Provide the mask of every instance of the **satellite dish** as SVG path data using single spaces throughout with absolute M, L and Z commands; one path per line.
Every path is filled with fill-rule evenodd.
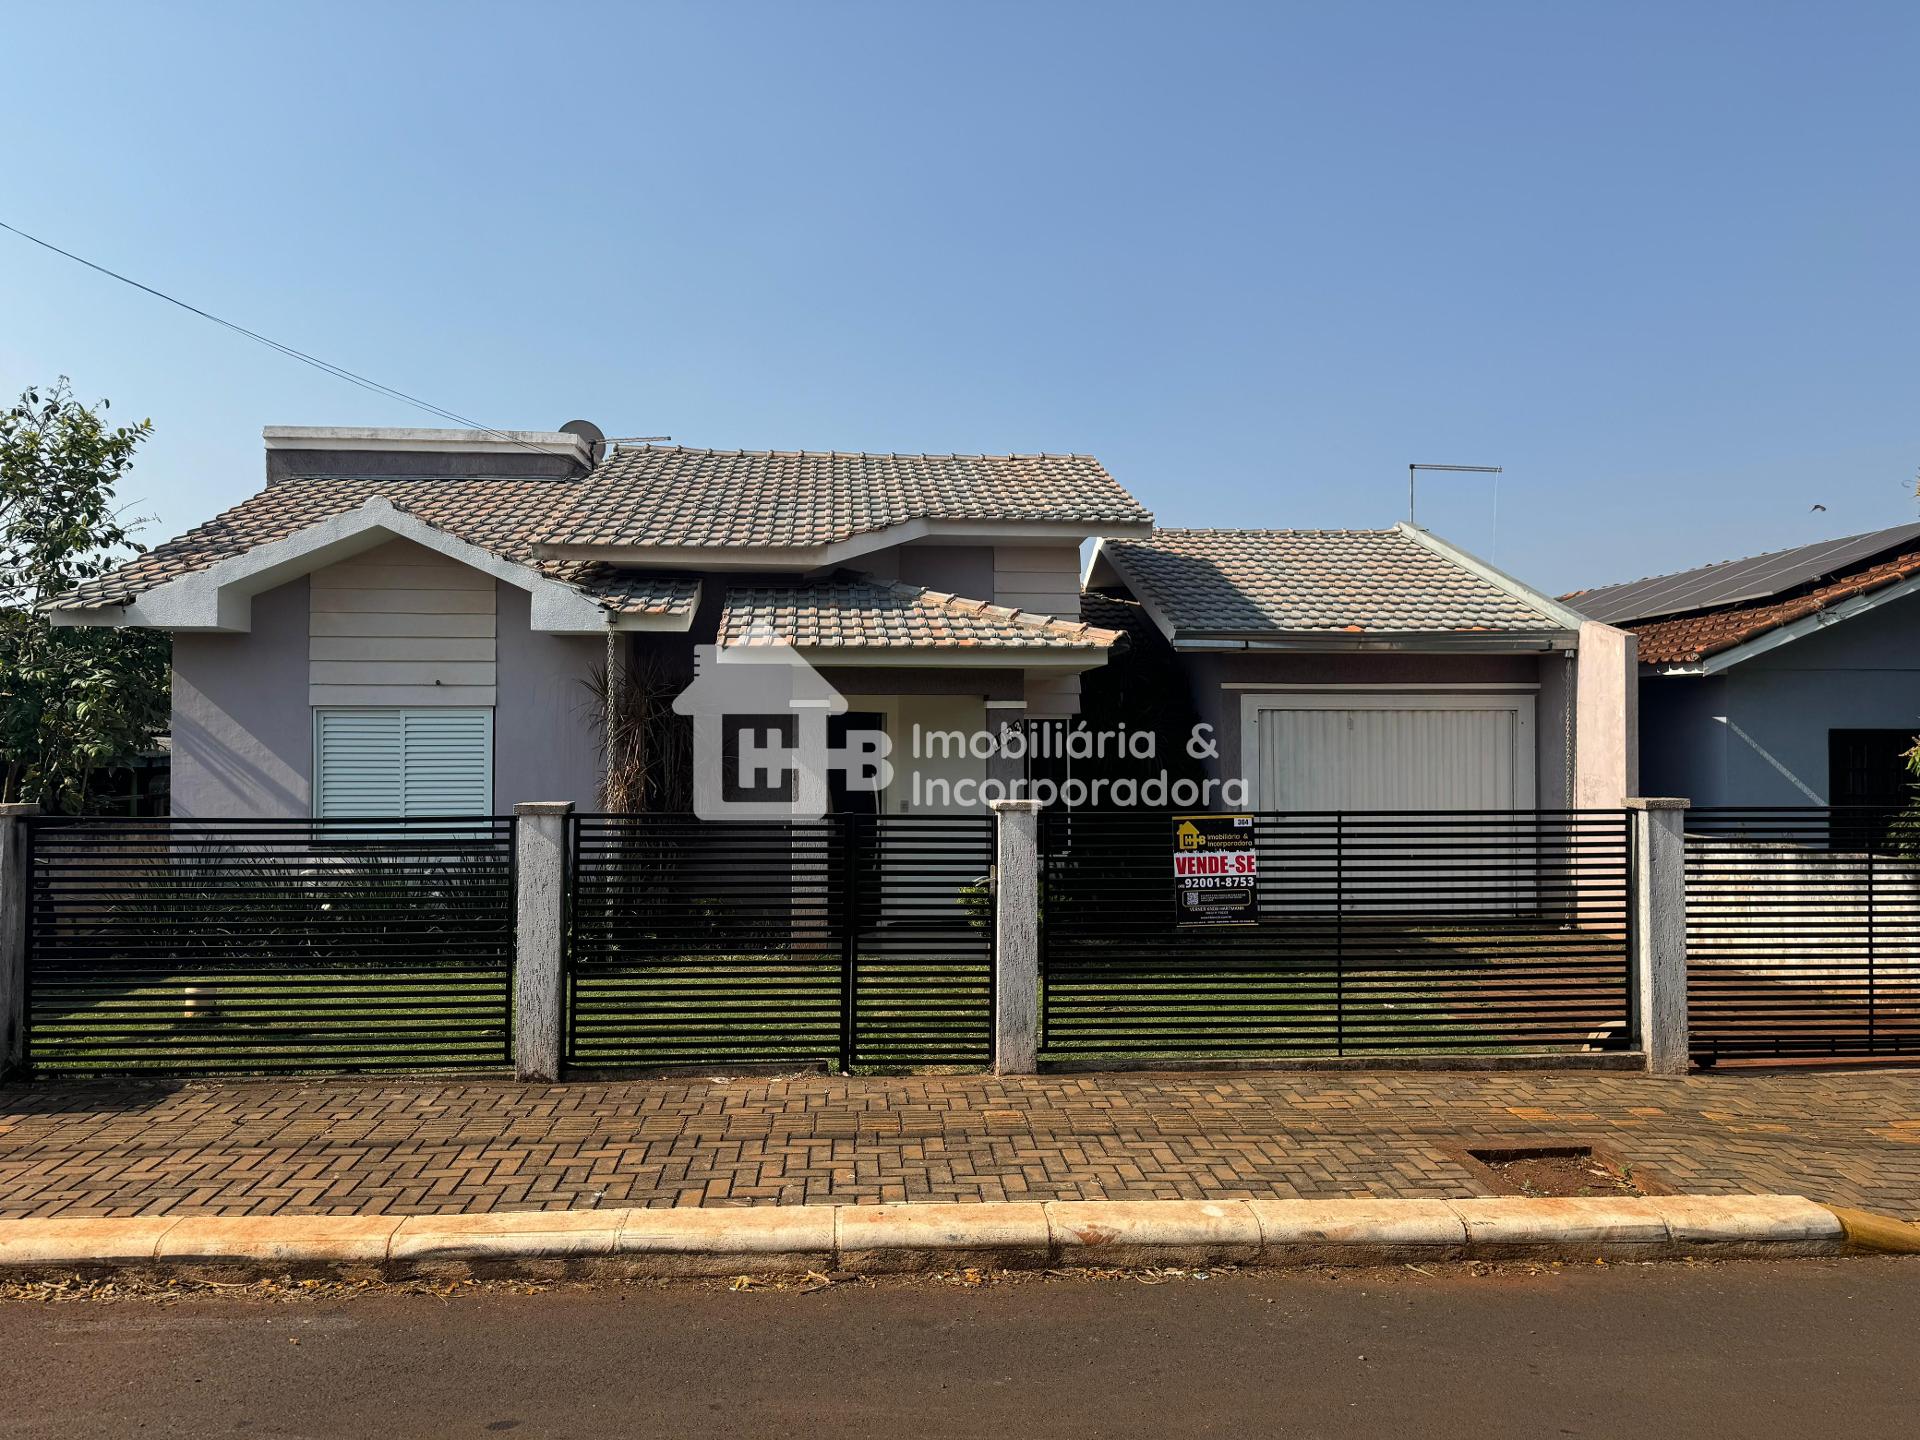
M 577 436 L 585 440 L 589 448 L 590 457 L 592 465 L 598 465 L 604 457 L 606 446 L 606 438 L 600 428 L 592 422 L 582 419 L 576 419 L 567 422 L 559 427 L 560 432 Z

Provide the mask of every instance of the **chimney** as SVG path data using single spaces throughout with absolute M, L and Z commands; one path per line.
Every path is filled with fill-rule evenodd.
M 291 476 L 334 476 L 354 478 L 576 478 L 589 470 L 598 458 L 589 422 L 572 422 L 567 429 L 553 432 L 399 428 L 268 426 L 263 429 L 268 482 Z

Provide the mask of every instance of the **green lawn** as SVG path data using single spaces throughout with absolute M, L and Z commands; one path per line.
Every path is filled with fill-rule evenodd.
M 1139 947 L 1081 947 L 1055 959 L 1047 983 L 1043 1059 L 1163 1061 L 1347 1054 L 1504 1054 L 1619 1044 L 1625 983 L 1617 936 L 1549 932 L 1417 931 L 1377 929 L 1338 975 L 1323 954 L 1264 946 L 1256 960 L 1138 959 Z M 484 1068 L 508 1063 L 509 976 L 498 964 L 456 967 L 122 971 L 35 979 L 31 1003 L 31 1059 L 37 1069 L 69 1072 Z M 845 992 L 842 956 L 763 953 L 601 959 L 579 969 L 570 988 L 573 1065 L 590 1069 L 765 1063 L 840 1063 Z M 991 1060 L 991 966 L 978 954 L 863 954 L 856 976 L 854 1070 L 868 1073 L 983 1066 Z

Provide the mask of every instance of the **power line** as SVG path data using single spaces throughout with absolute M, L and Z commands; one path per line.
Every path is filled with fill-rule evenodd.
M 549 453 L 509 433 L 488 426 L 277 341 L 62 248 L 1 220 L 0 227 L 49 251 L 209 321 L 297 361 L 383 397 L 399 401 L 436 416 L 543 455 Z

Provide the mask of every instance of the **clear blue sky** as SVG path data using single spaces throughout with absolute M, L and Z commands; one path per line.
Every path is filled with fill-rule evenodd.
M 0 217 L 228 317 L 498 427 L 549 428 L 568 418 L 720 448 L 1091 451 L 1170 524 L 1373 527 L 1401 517 L 1408 460 L 1503 464 L 1498 560 L 1545 588 L 1604 582 L 1909 519 L 1920 452 L 1920 143 L 1913 111 L 1920 14 L 1915 4 L 1190 4 L 204 5 L 8 4 Z M 0 233 L 0 391 L 59 374 L 158 426 L 131 493 L 169 535 L 257 488 L 263 423 L 433 424 Z M 1495 548 L 1484 480 L 1427 480 L 1421 518 L 1471 549 Z

